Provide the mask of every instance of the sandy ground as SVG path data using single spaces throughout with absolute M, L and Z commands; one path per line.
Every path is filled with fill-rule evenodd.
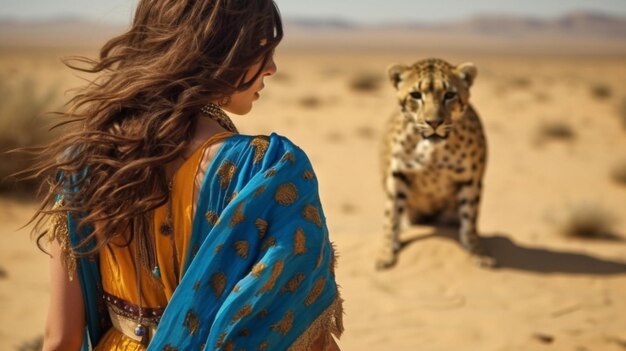
M 622 57 L 586 57 L 449 54 L 443 57 L 454 63 L 473 60 L 480 69 L 471 100 L 483 118 L 490 149 L 479 227 L 488 248 L 502 264 L 498 270 L 476 268 L 455 241 L 454 230 L 421 226 L 405 230 L 402 236 L 406 243 L 397 266 L 386 272 L 374 271 L 374 259 L 381 243 L 383 200 L 378 162 L 378 148 L 384 122 L 395 108 L 392 91 L 383 76 L 387 65 L 394 62 L 410 63 L 430 55 L 425 52 L 325 52 L 281 51 L 277 57 L 280 74 L 266 81 L 266 89 L 252 114 L 234 119 L 245 133 L 258 134 L 274 131 L 289 136 L 309 154 L 318 174 L 322 199 L 332 237 L 341 253 L 337 274 L 345 301 L 345 334 L 340 343 L 343 350 L 462 350 L 491 351 L 539 350 L 610 351 L 626 350 L 626 242 L 619 240 L 585 240 L 568 238 L 559 232 L 568 215 L 581 204 L 603 209 L 615 219 L 613 230 L 626 239 L 626 185 L 611 180 L 611 168 L 619 162 L 626 163 L 626 128 L 621 125 L 625 112 L 619 112 L 626 99 L 626 59 Z M 47 257 L 38 251 L 25 230 L 15 231 L 33 211 L 34 205 L 1 199 L 0 212 L 0 350 L 12 350 L 42 334 L 48 302 Z M 31 66 L 43 87 L 57 83 L 67 88 L 77 81 L 52 58 L 16 57 L 6 54 L 0 57 L 1 68 L 20 61 L 20 67 Z M 571 140 L 539 140 L 540 126 L 552 122 L 566 123 L 575 132 Z M 380 87 L 367 91 L 356 91 L 349 85 L 355 78 L 372 76 L 380 78 Z M 604 98 L 593 95 L 592 88 L 602 84 L 610 93 Z M 13 68 L 13 75 L 27 74 L 27 68 Z

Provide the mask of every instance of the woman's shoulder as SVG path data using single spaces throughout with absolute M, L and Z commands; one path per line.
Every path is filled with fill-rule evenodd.
M 231 143 L 242 144 L 248 144 L 253 147 L 256 142 L 265 141 L 273 144 L 282 145 L 291 148 L 299 148 L 293 141 L 286 136 L 273 132 L 270 135 L 262 134 L 257 135 L 253 134 L 234 134 L 228 139 Z
M 253 158 L 258 162 L 261 158 L 268 162 L 276 161 L 287 155 L 286 157 L 303 158 L 308 162 L 308 157 L 303 149 L 286 136 L 274 132 L 268 135 L 259 135 L 237 134 L 233 135 L 225 141 L 225 149 L 227 153 L 240 155 L 246 152 L 252 153 Z

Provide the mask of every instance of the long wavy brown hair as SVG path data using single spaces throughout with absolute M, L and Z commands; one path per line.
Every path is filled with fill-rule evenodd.
M 167 181 L 164 166 L 179 157 L 186 149 L 194 132 L 199 111 L 208 102 L 218 100 L 250 87 L 260 74 L 260 69 L 250 81 L 242 81 L 248 69 L 263 59 L 263 68 L 282 38 L 282 24 L 278 10 L 273 0 L 140 0 L 132 24 L 127 32 L 108 41 L 102 48 L 98 59 L 74 57 L 64 61 L 68 66 L 78 71 L 95 74 L 97 78 L 84 87 L 69 101 L 67 112 L 61 113 L 61 124 L 69 131 L 66 135 L 46 146 L 35 148 L 39 162 L 35 168 L 27 171 L 31 176 L 44 178 L 44 190 L 40 206 L 32 220 L 37 222 L 34 232 L 39 234 L 38 243 L 46 233 L 40 230 L 48 217 L 56 213 L 69 213 L 79 219 L 79 227 L 89 226 L 92 230 L 73 251 L 79 255 L 93 255 L 120 233 L 130 233 L 129 242 L 149 227 L 152 211 L 168 201 Z M 60 197 L 64 198 L 59 207 L 51 208 Z

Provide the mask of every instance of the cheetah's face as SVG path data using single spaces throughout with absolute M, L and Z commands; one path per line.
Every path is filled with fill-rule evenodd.
M 422 137 L 433 140 L 446 139 L 453 128 L 455 122 L 462 118 L 467 108 L 469 101 L 469 89 L 475 78 L 477 73 L 475 66 L 469 62 L 455 67 L 442 60 L 436 59 L 427 59 L 416 63 L 411 66 L 396 64 L 389 67 L 388 72 L 389 78 L 396 90 L 397 96 L 402 112 L 413 124 Z

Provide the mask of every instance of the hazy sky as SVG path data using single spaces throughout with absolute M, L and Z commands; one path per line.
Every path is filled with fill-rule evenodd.
M 398 20 L 431 21 L 452 20 L 476 14 L 491 13 L 520 14 L 544 17 L 551 17 L 575 10 L 598 10 L 626 16 L 626 0 L 428 0 L 276 0 L 284 17 L 332 17 L 367 23 Z M 126 22 L 130 20 L 136 0 L 0 0 L 0 17 L 39 18 L 73 15 L 82 16 L 106 22 Z

